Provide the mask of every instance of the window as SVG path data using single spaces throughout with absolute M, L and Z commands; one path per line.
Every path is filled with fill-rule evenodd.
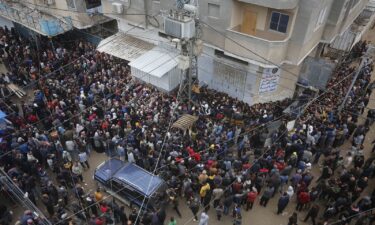
M 101 4 L 101 0 L 85 0 L 86 4 L 86 8 L 89 9 L 99 7 Z
M 272 12 L 271 17 L 270 25 L 270 29 L 273 30 L 280 32 L 285 33 L 287 32 L 287 28 L 289 20 L 289 15 L 284 14 L 277 12 Z
M 76 9 L 76 7 L 75 0 L 66 0 L 68 8 L 69 9 Z
M 318 29 L 324 22 L 326 14 L 327 8 L 325 8 L 321 10 L 317 19 L 316 26 L 315 30 L 316 29 Z
M 220 6 L 216 4 L 208 3 L 208 16 L 210 17 L 219 18 L 220 16 Z

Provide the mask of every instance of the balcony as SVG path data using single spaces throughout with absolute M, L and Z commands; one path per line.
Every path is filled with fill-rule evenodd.
M 256 30 L 256 35 L 251 35 L 240 32 L 240 25 L 226 31 L 226 35 L 231 39 L 238 42 L 247 48 L 256 53 L 254 54 L 235 43 L 231 40 L 227 39 L 225 41 L 225 51 L 227 51 L 242 57 L 254 59 L 261 62 L 267 63 L 267 60 L 272 62 L 278 64 L 285 60 L 286 55 L 288 47 L 289 39 L 287 35 L 271 31 L 266 31 Z M 262 58 L 256 55 L 262 56 Z M 265 61 L 263 58 L 267 59 Z
M 299 0 L 238 0 L 238 1 L 251 4 L 257 5 L 269 8 L 280 9 L 293 9 L 297 7 L 299 2 Z
M 63 33 L 71 29 L 72 29 L 72 20 L 68 17 L 58 18 L 34 9 L 29 8 L 24 5 L 17 3 L 13 3 L 10 5 L 0 2 L 0 16 L 7 18 L 7 19 L 20 24 L 36 32 L 46 36 L 55 36 L 59 34 Z

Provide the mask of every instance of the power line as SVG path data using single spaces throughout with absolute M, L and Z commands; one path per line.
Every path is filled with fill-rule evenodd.
M 64 68 L 74 63 L 79 60 L 83 56 L 79 56 L 79 57 L 68 63 L 62 66 L 57 69 L 42 76 L 41 76 L 27 85 L 21 87 L 26 88 L 30 86 L 35 84 L 36 83 L 40 80 L 45 78 L 57 72 L 58 72 Z M 125 32 L 123 33 L 126 34 L 132 30 L 136 28 L 144 22 L 141 22 L 140 24 L 131 28 Z M 14 94 L 12 93 L 8 95 L 3 97 L 3 99 L 6 99 L 12 96 Z M 109 44 L 112 40 L 109 40 L 109 41 L 103 44 L 102 46 Z M 83 32 L 87 34 L 89 33 Z M 80 31 L 79 29 L 78 31 Z
M 161 150 L 161 152 L 162 152 L 162 151 Z M 157 169 L 157 166 L 156 167 Z M 137 215 L 137 217 L 138 217 L 138 216 Z
M 326 91 L 305 104 L 304 111 L 319 98 L 323 96 L 328 90 L 326 90 Z M 85 210 L 91 206 L 96 204 L 110 197 L 113 197 L 113 194 L 111 194 L 101 200 L 83 209 L 75 214 L 72 215 L 67 218 L 70 218 L 76 215 L 76 214 Z M 336 83 L 331 87 L 329 88 L 331 89 L 335 87 L 340 84 L 348 78 L 349 78 L 351 74 L 348 75 Z M 258 127 L 264 127 L 265 125 L 266 124 L 262 124 L 255 128 L 255 129 L 248 132 L 247 133 L 253 132 L 255 130 L 260 128 Z M 120 192 L 126 188 L 127 187 L 122 187 L 124 188 L 121 188 L 117 191 L 114 192 L 114 194 L 116 194 Z M 301 113 L 298 118 L 300 118 L 303 114 L 304 113 Z M 262 155 L 266 154 L 268 151 L 263 154 Z M 274 121 L 270 121 L 267 123 L 272 122 Z M 285 135 L 283 134 L 279 136 L 282 137 L 280 136 Z M 307 121 L 310 120 L 311 118 L 307 120 Z M 192 220 L 191 218 L 189 221 Z M 306 121 L 302 121 L 305 122 L 307 122 Z M 58 224 L 62 222 L 57 223 Z M 244 135 L 243 133 L 242 135 Z M 209 149 L 208 147 L 207 149 Z
M 325 93 L 320 94 L 322 95 L 317 96 L 313 99 L 307 103 L 305 105 L 303 112 L 305 112 L 308 107 L 312 104 L 319 98 L 325 94 Z M 194 218 L 194 216 L 193 216 L 185 223 L 183 224 L 185 225 L 189 224 Z M 337 83 L 333 86 L 330 88 L 332 88 L 344 81 L 347 77 Z M 283 134 L 275 141 L 274 142 L 275 144 L 277 140 L 278 141 L 279 138 L 283 136 L 285 132 L 288 132 L 288 130 L 285 130 Z M 300 119 L 304 113 L 301 113 L 296 120 L 296 121 Z M 229 184 L 225 189 L 229 188 L 235 181 L 235 180 L 230 184 Z M 216 199 L 212 199 L 208 204 L 209 205 Z M 310 117 L 307 121 L 302 121 L 305 123 L 311 119 Z M 254 164 L 248 169 L 249 171 L 254 165 Z M 263 154 L 263 155 L 269 151 L 271 151 L 271 149 L 270 149 Z
M 375 210 L 375 208 L 370 208 L 370 209 L 360 212 L 357 213 L 353 215 L 346 217 L 345 216 L 345 220 L 340 220 L 340 219 L 335 221 L 331 223 L 328 223 L 328 225 L 333 225 L 339 223 L 345 222 L 349 220 L 347 219 L 351 219 L 359 216 L 366 213 L 373 212 L 371 211 Z
M 111 197 L 113 197 L 113 194 L 116 194 L 120 192 L 126 188 L 127 187 L 123 187 L 116 191 L 112 194 L 109 193 L 109 195 L 105 197 L 101 200 L 89 206 L 88 206 L 80 211 L 81 212 L 85 210 L 91 206 L 103 201 L 108 198 Z M 275 120 L 274 121 L 270 121 L 264 124 L 262 124 L 256 127 L 252 130 L 247 133 L 249 133 L 254 131 L 265 126 L 266 124 L 274 122 Z M 67 219 L 68 219 L 72 217 L 77 214 L 73 214 L 66 218 Z M 203 152 L 209 150 L 209 148 L 204 149 L 206 150 L 204 150 L 198 152 Z M 140 177 L 140 178 L 135 181 L 139 181 L 144 178 L 142 177 Z M 60 222 L 56 224 L 62 223 Z M 228 142 L 230 141 L 225 141 Z M 169 165 L 171 164 L 170 162 Z M 277 119 L 279 119 L 278 117 Z M 187 156 L 186 158 L 188 158 Z M 78 211 L 77 213 L 79 213 Z
M 297 78 L 300 76 L 286 69 L 282 68 L 277 64 L 271 61 L 259 54 L 250 49 L 246 46 L 245 45 L 240 43 L 232 38 L 227 36 L 227 35 L 219 31 L 212 26 L 208 24 L 201 20 L 200 21 L 200 22 L 208 27 L 217 33 L 241 47 L 255 55 L 269 63 L 284 71 L 289 73 Z
M 44 5 L 27 2 L 22 2 L 21 4 L 29 5 L 34 6 L 42 7 L 42 8 L 55 10 L 69 12 L 76 14 L 87 14 L 85 15 L 94 14 L 101 14 L 104 16 L 106 15 L 104 14 L 111 15 L 118 15 L 139 16 L 143 16 L 154 17 L 151 15 L 149 15 L 145 13 L 126 13 L 122 14 L 106 12 L 97 12 L 93 13 L 85 12 L 80 12 L 72 10 L 59 8 L 53 7 L 47 6 L 49 5 Z M 20 4 L 20 2 L 12 1 L 8 1 L 12 3 L 16 3 Z M 140 11 L 141 10 L 133 9 L 132 7 L 132 10 Z

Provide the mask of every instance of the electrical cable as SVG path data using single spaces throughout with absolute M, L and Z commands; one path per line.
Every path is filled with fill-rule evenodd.
M 298 78 L 299 76 L 287 70 L 282 68 L 278 65 L 269 60 L 255 52 L 245 46 L 244 45 L 229 37 L 225 34 L 219 31 L 212 26 L 200 20 L 200 22 L 213 30 L 217 33 L 221 35 L 239 46 L 247 50 L 255 55 L 272 64 L 276 66 L 280 69 L 293 75 Z
M 95 203 L 91 205 L 91 206 L 98 203 L 99 202 L 103 201 L 108 198 L 111 197 L 113 197 L 113 194 L 109 194 L 109 195 L 103 198 L 102 200 Z M 258 126 L 252 130 L 247 133 L 249 133 L 255 131 L 257 129 L 261 128 L 265 126 L 265 124 L 261 124 L 261 125 Z M 116 194 L 120 192 L 126 188 L 127 187 L 124 187 L 114 192 L 114 194 Z M 270 121 L 266 123 L 266 124 L 274 122 L 275 121 L 279 119 L 278 117 L 276 120 Z M 144 178 L 142 177 L 140 177 L 140 178 L 135 181 L 139 181 Z M 74 216 L 76 214 L 73 214 L 68 217 L 69 218 L 70 218 Z M 200 151 L 198 152 L 204 152 L 204 150 Z M 192 168 L 191 170 L 195 169 L 196 168 Z M 229 141 L 225 141 L 227 142 L 231 141 L 230 139 Z M 205 149 L 208 150 L 209 150 L 209 148 Z M 89 206 L 85 208 L 91 207 Z M 82 211 L 84 210 L 86 209 L 82 209 Z M 188 158 L 187 156 L 186 159 Z M 78 211 L 77 213 L 79 213 Z M 58 222 L 57 224 L 59 224 Z
M 310 105 L 316 101 L 316 99 L 317 99 L 323 96 L 327 91 L 326 89 L 326 91 L 318 96 L 317 96 L 312 100 L 305 104 L 304 110 L 302 111 L 305 111 L 309 106 Z M 349 77 L 351 76 L 349 75 L 347 76 L 336 83 L 331 87 L 329 88 L 331 89 L 342 83 L 344 81 Z M 123 190 L 124 190 L 125 187 L 115 192 L 115 194 L 116 194 Z M 103 200 L 104 200 L 112 196 L 113 198 L 113 195 L 109 195 L 102 199 Z M 300 119 L 303 114 L 302 112 L 297 119 Z M 74 214 L 68 217 L 69 218 L 70 218 L 76 214 Z M 309 119 L 306 121 L 306 120 L 302 122 L 306 122 L 309 120 Z M 265 126 L 263 124 L 259 126 L 263 126 L 261 127 Z M 267 153 L 266 151 L 265 153 L 261 155 L 263 155 Z M 283 135 L 283 134 L 279 136 L 282 137 Z M 192 220 L 191 218 L 189 221 Z M 250 166 L 249 170 L 251 168 Z
M 250 49 L 246 46 L 245 45 L 240 43 L 232 38 L 227 36 L 227 35 L 217 30 L 217 29 L 201 20 L 198 21 L 211 29 L 222 36 L 234 43 L 240 47 L 246 50 L 260 58 L 269 63 L 286 72 L 292 75 L 297 78 L 299 78 L 299 75 L 286 69 L 282 68 L 277 64 L 271 61 L 259 54 Z
M 93 107 L 93 106 L 92 105 L 92 107 Z M 1 157 L 1 156 L 0 155 L 0 157 Z
M 35 85 L 33 84 L 40 82 L 38 81 L 47 77 L 56 73 L 56 72 L 60 72 L 62 70 L 66 67 L 72 64 L 73 64 L 82 58 L 84 58 L 83 56 L 79 56 L 78 58 L 66 64 L 65 65 L 58 68 L 51 72 L 46 74 L 46 75 L 41 76 L 37 79 L 25 86 L 23 86 L 23 88 L 27 88 L 30 86 Z M 125 34 L 136 28 L 138 26 L 135 26 L 123 33 Z M 12 93 L 1 99 L 11 98 L 9 97 L 13 96 L 13 93 Z M 113 40 L 109 40 L 109 41 L 103 44 L 102 46 L 103 46 L 110 43 Z M 40 120 L 35 123 L 33 124 L 36 124 L 40 122 Z M 160 67 L 160 66 L 154 69 L 154 70 Z M 141 22 L 140 24 L 144 23 L 145 22 Z M 146 73 L 143 77 L 147 75 Z M 46 118 L 44 119 L 48 119 L 50 118 Z M 173 59 L 175 60 L 174 57 Z M 11 135 L 6 135 L 9 136 Z M 141 79 L 140 77 L 139 79 Z M 1 159 L 1 155 L 0 157 Z
M 130 31 L 130 30 L 129 29 L 129 31 Z M 107 43 L 106 42 L 106 44 L 107 44 Z M 58 68 L 58 70 L 59 70 L 59 69 Z M 56 69 L 56 71 L 57 71 L 57 70 Z M 0 157 L 1 157 L 1 156 L 0 155 Z
M 339 223 L 345 222 L 349 219 L 351 219 L 359 216 L 366 213 L 371 212 L 374 210 L 375 210 L 375 208 L 372 208 L 361 212 L 359 212 L 353 215 L 346 217 L 345 216 L 345 220 L 341 220 L 339 219 L 336 221 L 331 222 L 333 223 L 328 223 L 328 225 L 333 225 Z
M 51 7 L 47 5 L 44 5 L 27 2 L 21 2 L 21 4 L 33 6 L 43 7 L 42 8 L 55 10 L 69 12 L 77 14 L 85 14 L 89 15 L 91 13 L 87 12 L 80 12 L 67 9 L 58 8 L 54 7 Z M 117 15 L 140 16 L 151 16 L 147 14 L 146 15 L 143 11 L 135 9 L 132 9 L 141 12 L 143 13 L 126 13 L 122 14 L 106 12 L 100 12 L 94 13 L 101 15 L 99 14 L 106 15 L 104 14 L 111 15 Z M 10 0 L 9 2 L 13 3 L 20 4 L 20 2 Z

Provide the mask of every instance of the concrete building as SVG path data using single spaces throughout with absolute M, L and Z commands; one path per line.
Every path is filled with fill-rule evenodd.
M 106 22 L 111 19 L 102 15 L 101 0 L 0 0 L 0 16 L 34 31 L 42 35 L 49 36 L 54 36 L 76 28 L 79 29 L 86 29 L 94 26 L 98 24 Z
M 307 74 L 304 78 L 308 85 L 316 86 L 315 82 L 312 82 L 311 73 L 305 73 L 305 64 L 311 63 L 311 57 L 319 57 L 325 48 L 338 39 L 347 31 L 366 6 L 369 0 L 224 0 L 199 0 L 199 19 L 203 32 L 204 50 L 198 61 L 198 72 L 199 80 L 214 89 L 225 92 L 234 97 L 251 104 L 282 99 L 293 96 L 300 72 Z M 175 0 L 163 0 L 157 1 L 145 0 L 141 1 L 123 0 L 102 0 L 103 13 L 109 17 L 117 20 L 119 30 L 142 40 L 158 45 L 169 40 L 163 38 L 163 20 L 160 12 L 165 13 L 176 5 Z M 109 53 L 115 49 L 109 41 L 103 41 L 106 46 L 99 45 L 99 49 Z M 323 82 L 329 78 L 328 76 L 315 77 L 315 81 Z M 116 43 L 116 49 L 119 49 L 120 35 L 117 35 Z M 331 64 L 322 66 L 318 67 L 333 69 Z M 350 47 L 355 43 L 351 42 Z M 128 41 L 125 45 L 129 46 Z

